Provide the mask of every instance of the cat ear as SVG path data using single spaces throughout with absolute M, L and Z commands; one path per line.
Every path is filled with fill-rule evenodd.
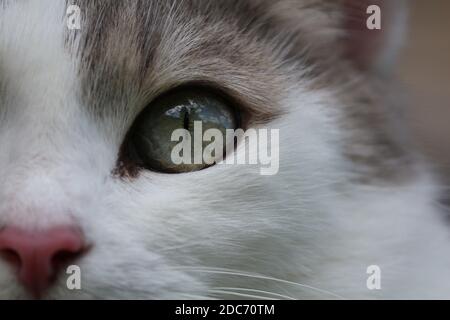
M 395 61 L 405 35 L 406 25 L 406 6 L 404 0 L 341 0 L 343 16 L 343 21 L 344 35 L 345 53 L 346 57 L 352 60 L 359 69 L 366 71 L 374 70 L 379 71 L 386 71 L 390 70 Z

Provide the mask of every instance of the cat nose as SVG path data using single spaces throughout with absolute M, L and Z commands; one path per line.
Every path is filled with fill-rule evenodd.
M 40 298 L 43 293 L 47 290 L 56 278 L 59 271 L 64 267 L 83 253 L 86 248 L 81 233 L 78 229 L 71 227 L 60 227 L 51 229 L 44 231 L 27 231 L 13 227 L 7 227 L 0 231 L 0 254 L 6 261 L 17 269 L 19 282 L 36 298 Z

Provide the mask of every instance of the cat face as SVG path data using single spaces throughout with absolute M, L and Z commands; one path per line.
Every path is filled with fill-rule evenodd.
M 61 250 L 70 252 L 70 264 L 79 265 L 81 272 L 81 290 L 68 291 L 64 269 L 54 280 L 42 285 L 32 284 L 43 298 L 231 298 L 264 295 L 255 290 L 273 291 L 281 286 L 286 296 L 335 298 L 334 293 L 287 282 L 308 283 L 323 287 L 327 276 L 320 277 L 335 258 L 342 230 L 348 230 L 338 221 L 340 212 L 352 211 L 345 199 L 351 197 L 356 185 L 397 184 L 411 173 L 408 155 L 392 136 L 385 111 L 386 100 L 379 98 L 378 72 L 373 71 L 384 45 L 372 48 L 370 62 L 359 58 L 365 43 L 355 46 L 345 23 L 348 8 L 359 14 L 352 1 L 334 2 L 322 0 L 272 1 L 258 0 L 214 1 L 79 1 L 73 3 L 80 7 L 82 16 L 79 30 L 68 30 L 64 16 L 68 3 L 49 1 L 0 1 L 0 199 L 0 228 L 43 241 L 49 260 Z M 263 176 L 256 165 L 214 166 L 195 172 L 168 174 L 143 167 L 128 152 L 128 136 L 138 118 L 155 99 L 180 87 L 221 93 L 244 118 L 243 129 L 254 128 L 279 129 L 280 170 L 275 176 Z M 23 284 L 24 255 L 9 240 L 8 255 L 15 252 L 16 264 L 0 260 L 0 298 L 28 298 L 30 293 Z M 44 237 L 50 234 L 66 243 L 54 250 Z M 48 233 L 59 228 L 77 230 L 76 235 L 71 231 Z M 382 32 L 373 36 L 384 44 Z M 249 291 L 233 292 L 235 286 Z M 246 152 L 239 145 L 235 153 Z

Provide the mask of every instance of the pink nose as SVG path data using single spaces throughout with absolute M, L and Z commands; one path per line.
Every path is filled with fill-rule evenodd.
M 37 298 L 41 296 L 43 292 L 49 288 L 53 280 L 55 280 L 59 270 L 81 254 L 85 249 L 83 240 L 80 232 L 71 227 L 60 227 L 44 231 L 26 231 L 12 227 L 7 227 L 0 231 L 0 253 L 3 258 L 12 265 L 17 268 L 19 280 L 30 293 Z

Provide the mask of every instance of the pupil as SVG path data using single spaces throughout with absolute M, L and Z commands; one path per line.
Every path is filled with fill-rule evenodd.
M 184 109 L 184 114 L 183 123 L 184 129 L 189 130 L 189 113 L 187 109 L 185 107 Z

